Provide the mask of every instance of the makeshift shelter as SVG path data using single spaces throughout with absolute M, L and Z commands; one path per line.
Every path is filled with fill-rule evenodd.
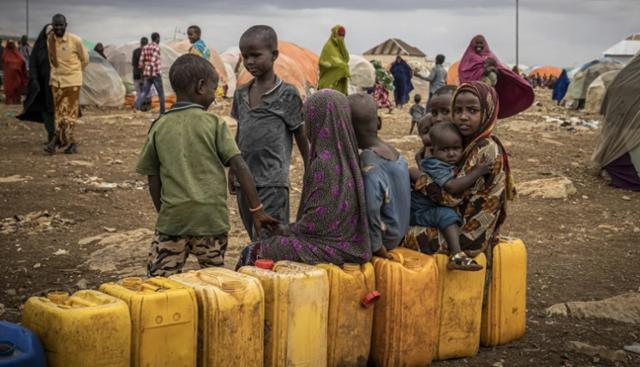
M 590 84 L 599 76 L 604 73 L 613 70 L 620 70 L 624 66 L 616 60 L 603 58 L 603 59 L 592 60 L 581 67 L 572 79 L 564 100 L 571 101 L 577 101 L 586 99 L 587 89 Z
M 459 60 L 454 62 L 454 63 L 450 65 L 447 74 L 447 84 L 452 85 L 458 85 L 460 84 L 459 79 L 459 68 L 460 60 Z
M 274 67 L 276 74 L 285 81 L 295 86 L 303 98 L 309 95 L 311 91 L 317 87 L 319 70 L 319 57 L 311 51 L 289 42 L 283 41 L 278 41 L 279 55 L 275 62 Z M 240 68 L 237 79 L 237 86 L 242 85 L 248 82 L 252 79 L 251 74 L 240 64 Z
M 535 67 L 527 74 L 531 77 L 536 75 L 542 77 L 546 75 L 546 76 L 550 76 L 559 77 L 562 72 L 562 69 L 558 67 L 550 65 L 545 65 L 541 66 Z
M 214 47 L 210 43 L 206 43 L 210 50 L 209 62 L 213 65 L 217 72 L 220 78 L 219 83 L 221 85 L 226 85 L 228 81 L 227 71 L 222 60 Z M 176 51 L 181 55 L 189 52 L 191 45 L 190 41 L 187 39 L 182 40 L 174 40 L 167 43 L 167 47 L 168 46 Z
M 616 76 L 607 90 L 602 106 L 602 111 L 604 115 L 598 143 L 592 158 L 601 168 L 606 169 L 612 179 L 612 185 L 640 192 L 640 54 L 637 54 Z
M 640 33 L 635 33 L 637 34 L 632 34 L 612 46 L 603 52 L 603 56 L 609 58 L 614 59 L 626 65 L 640 50 Z
M 224 63 L 224 64 L 228 78 L 226 91 L 225 92 L 225 97 L 229 97 L 229 98 L 233 97 L 235 91 L 237 87 L 237 80 L 233 67 L 229 64 L 225 62 Z
M 241 54 L 239 48 L 236 46 L 229 48 L 219 55 L 224 63 L 228 64 L 233 68 L 234 73 L 238 73 L 241 66 Z
M 397 56 L 401 56 L 405 61 L 411 65 L 419 64 L 430 70 L 431 64 L 427 59 L 426 54 L 419 49 L 397 38 L 390 38 L 363 53 L 364 58 L 370 61 L 375 60 L 379 61 L 384 67 L 388 69 L 390 64 L 394 62 Z
M 602 74 L 592 82 L 589 86 L 587 91 L 585 108 L 588 112 L 597 113 L 601 111 L 602 102 L 603 102 L 606 91 L 612 82 L 619 72 L 619 70 L 613 70 Z
M 365 91 L 374 86 L 376 78 L 375 68 L 368 60 L 361 56 L 350 54 L 349 66 L 351 77 L 349 80 L 349 93 L 351 94 Z
M 123 105 L 126 91 L 125 87 L 119 74 L 110 63 L 110 62 L 91 49 L 89 51 L 89 63 L 83 71 L 83 83 L 80 93 L 80 105 L 90 105 L 102 107 L 118 107 Z

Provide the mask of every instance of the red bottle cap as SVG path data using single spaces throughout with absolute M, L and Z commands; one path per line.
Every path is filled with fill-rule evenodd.
M 361 304 L 363 308 L 368 308 L 374 305 L 375 302 L 379 299 L 381 295 L 380 292 L 376 291 L 371 291 L 361 300 Z
M 274 261 L 270 259 L 259 259 L 255 261 L 255 266 L 259 268 L 270 270 L 274 267 Z

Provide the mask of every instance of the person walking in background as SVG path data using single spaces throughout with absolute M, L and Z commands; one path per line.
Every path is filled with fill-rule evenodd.
M 142 104 L 150 93 L 152 84 L 155 88 L 158 94 L 160 105 L 160 114 L 165 113 L 165 105 L 164 94 L 161 70 L 162 65 L 161 60 L 161 52 L 159 44 L 160 40 L 160 35 L 155 31 L 151 36 L 151 42 L 142 48 L 139 65 L 143 72 L 144 84 L 141 92 L 138 96 L 135 102 L 135 109 L 140 110 Z
M 143 36 L 140 40 L 140 47 L 133 50 L 132 57 L 133 79 L 134 88 L 137 96 L 139 96 L 142 90 L 143 84 L 144 82 L 142 76 L 142 70 L 139 65 L 142 50 L 148 43 L 148 38 Z
M 443 65 L 445 60 L 445 56 L 441 54 L 436 55 L 435 63 L 436 63 L 434 67 L 427 78 L 422 78 L 430 83 L 429 88 L 429 96 L 426 107 L 426 112 L 431 112 L 431 99 L 433 95 L 436 91 L 442 87 L 447 84 L 447 72 Z
M 413 76 L 413 72 L 411 68 L 401 56 L 397 56 L 396 60 L 391 66 L 390 70 L 394 80 L 394 94 L 396 106 L 401 108 L 404 105 L 409 102 L 409 97 L 410 93 L 414 88 L 411 79 Z
M 3 66 L 4 80 L 5 104 L 21 104 L 21 99 L 22 91 L 27 82 L 27 76 L 26 63 L 15 44 L 13 41 L 9 41 L 2 55 L 1 61 Z
M 192 46 L 189 49 L 189 53 L 194 54 L 208 60 L 211 54 L 210 50 L 206 44 L 201 38 L 201 28 L 196 25 L 191 25 L 187 30 L 187 35 L 190 42 Z
M 21 38 L 20 42 L 19 51 L 27 65 L 27 70 L 29 70 L 29 66 L 28 64 L 30 56 L 32 49 L 30 45 L 29 47 L 28 41 L 28 37 L 24 34 Z
M 322 50 L 319 60 L 319 66 L 320 72 L 319 74 L 318 89 L 323 89 L 328 88 L 333 89 L 342 93 L 348 96 L 348 78 L 350 77 L 349 64 L 349 55 L 344 40 L 346 32 L 345 28 L 341 25 L 337 25 L 332 28 L 330 37 L 325 44 Z
M 55 139 L 49 142 L 45 150 L 48 154 L 54 154 L 57 146 L 69 146 L 64 150 L 65 154 L 72 154 L 77 152 L 77 145 L 74 134 L 74 128 L 79 115 L 79 99 L 83 78 L 82 71 L 89 61 L 88 51 L 84 48 L 81 37 L 66 31 L 67 23 L 65 16 L 61 14 L 55 14 L 52 19 L 53 32 L 48 37 L 48 49 L 51 68 L 50 83 L 53 95 L 56 127 Z
M 105 54 L 104 53 L 104 48 L 103 44 L 99 42 L 95 45 L 94 50 L 96 52 L 102 57 L 106 60 L 107 58 Z

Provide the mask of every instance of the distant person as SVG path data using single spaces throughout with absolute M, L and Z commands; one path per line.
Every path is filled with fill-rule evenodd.
M 326 42 L 322 50 L 319 60 L 319 74 L 318 89 L 330 88 L 338 91 L 348 96 L 348 80 L 351 76 L 348 64 L 350 57 L 346 47 L 345 40 L 346 30 L 342 25 L 337 25 L 332 28 L 330 37 Z
M 157 211 L 156 234 L 152 243 L 147 268 L 148 276 L 167 276 L 181 272 L 189 254 L 195 255 L 201 267 L 223 266 L 228 241 L 229 219 L 225 181 L 225 167 L 231 167 L 236 173 L 240 186 L 250 207 L 254 224 L 258 230 L 264 225 L 274 225 L 278 223 L 263 212 L 263 206 L 259 200 L 251 174 L 223 118 L 206 111 L 215 98 L 218 76 L 210 63 L 195 55 L 185 54 L 176 59 L 169 72 L 169 78 L 177 100 L 170 110 L 153 123 L 139 158 L 136 170 L 139 174 L 148 175 L 150 196 Z
M 89 62 L 89 55 L 82 42 L 81 38 L 76 35 L 66 31 L 67 23 L 63 14 L 55 14 L 52 19 L 53 32 L 48 36 L 48 46 L 51 69 L 50 82 L 54 99 L 56 130 L 56 138 L 49 143 L 45 149 L 47 153 L 54 154 L 58 146 L 68 146 L 63 153 L 68 154 L 73 154 L 77 152 L 77 144 L 74 133 L 80 109 L 79 102 L 80 91 L 83 81 L 82 71 Z
M 378 116 L 376 103 L 371 96 L 363 94 L 355 94 L 348 97 L 350 101 L 352 121 L 360 154 L 360 162 L 364 184 L 371 248 L 373 254 L 384 258 L 388 257 L 387 251 L 397 247 L 402 241 L 409 228 L 409 213 L 406 209 L 410 206 L 411 199 L 409 174 L 407 161 L 394 147 L 379 138 L 378 133 L 381 127 L 381 121 Z
M 376 75 L 374 86 L 370 92 L 373 96 L 378 108 L 388 108 L 389 113 L 392 113 L 393 109 L 393 104 L 390 99 L 390 93 L 394 91 L 393 78 L 389 71 L 384 68 L 378 60 L 374 60 L 370 62 L 374 66 Z
M 230 115 L 238 122 L 236 136 L 236 141 L 255 180 L 260 201 L 264 206 L 266 213 L 285 224 L 289 223 L 289 172 L 294 137 L 306 168 L 309 153 L 302 115 L 303 102 L 295 86 L 285 82 L 276 75 L 273 66 L 279 54 L 277 34 L 270 26 L 259 25 L 248 28 L 238 40 L 244 66 L 254 78 L 235 91 Z M 255 241 L 259 235 L 254 229 L 251 207 L 241 191 L 237 196 L 239 212 L 245 228 L 251 239 Z M 229 173 L 229 192 L 234 195 L 239 184 L 232 168 Z
M 99 54 L 102 58 L 106 60 L 107 58 L 105 54 L 104 53 L 104 47 L 102 43 L 98 42 L 94 47 L 94 51 Z
M 140 47 L 133 50 L 132 57 L 133 78 L 133 82 L 136 93 L 136 97 L 140 95 L 142 91 L 144 83 L 143 76 L 143 71 L 140 65 L 140 61 L 142 49 L 148 44 L 148 38 L 143 36 L 140 40 Z
M 533 103 L 535 97 L 533 89 L 523 78 L 501 63 L 499 59 L 492 52 L 485 38 L 481 35 L 477 35 L 472 39 L 461 60 L 459 68 L 459 78 L 461 83 L 473 81 L 481 81 L 485 71 L 485 61 L 489 58 L 495 60 L 498 73 L 498 79 L 495 87 L 499 100 L 499 108 L 498 119 L 507 118 L 523 111 L 530 107 Z
M 30 56 L 32 49 L 28 42 L 28 38 L 25 34 L 21 37 L 19 49 L 20 53 L 27 64 L 27 70 L 29 69 L 29 65 L 28 64 Z
M 413 76 L 413 71 L 409 65 L 401 56 L 397 56 L 395 60 L 390 67 L 390 71 L 394 79 L 394 94 L 396 107 L 403 107 L 409 100 L 410 93 L 414 88 L 411 80 Z
M 52 90 L 50 83 L 50 76 L 51 68 L 47 43 L 48 31 L 51 26 L 48 24 L 43 27 L 34 44 L 29 60 L 29 70 L 27 90 L 23 111 L 17 118 L 21 120 L 39 122 L 43 123 L 47 134 L 47 139 L 45 145 L 55 140 L 55 131 L 54 106 Z
M 410 109 L 411 123 L 409 134 L 410 136 L 413 132 L 414 128 L 419 121 L 423 118 L 426 113 L 426 108 L 420 104 L 421 102 L 421 94 L 415 94 L 414 99 L 414 103 Z
M 211 54 L 210 50 L 206 44 L 201 38 L 201 31 L 200 27 L 196 25 L 191 25 L 187 30 L 187 35 L 191 45 L 189 49 L 189 53 L 191 53 L 204 58 L 204 59 L 209 60 Z
M 435 59 L 435 65 L 427 78 L 422 78 L 430 83 L 429 88 L 429 97 L 427 101 L 427 107 L 426 111 L 429 112 L 431 111 L 431 104 L 430 106 L 431 99 L 434 93 L 442 87 L 447 84 L 447 71 L 442 64 L 445 62 L 445 56 L 441 54 L 438 54 Z
M 161 50 L 159 45 L 160 39 L 160 35 L 155 32 L 151 34 L 151 42 L 142 48 L 139 64 L 140 69 L 143 71 L 144 84 L 141 92 L 137 97 L 135 104 L 135 109 L 140 110 L 143 103 L 146 100 L 150 93 L 152 85 L 153 85 L 159 97 L 160 107 L 160 114 L 165 113 L 165 99 L 162 78 L 162 71 Z
M 22 92 L 27 83 L 27 73 L 26 64 L 18 49 L 13 41 L 8 41 L 1 58 L 3 67 L 5 102 L 6 105 L 15 104 L 20 104 L 21 100 Z

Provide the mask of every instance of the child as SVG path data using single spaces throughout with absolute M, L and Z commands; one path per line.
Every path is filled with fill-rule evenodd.
M 413 182 L 417 180 L 420 174 L 427 174 L 444 190 L 452 194 L 459 194 L 472 187 L 478 178 L 490 172 L 490 165 L 482 159 L 478 164 L 468 175 L 458 178 L 454 178 L 456 166 L 463 157 L 463 143 L 461 134 L 452 122 L 443 122 L 432 127 L 429 132 L 431 143 L 431 156 L 424 159 L 421 163 L 422 172 L 416 175 L 416 171 L 411 172 Z M 450 254 L 448 269 L 472 271 L 481 270 L 483 267 L 465 254 L 461 249 L 459 240 L 461 220 L 459 215 L 451 208 L 443 206 L 439 206 L 428 197 L 414 190 L 411 194 L 411 225 L 415 225 L 427 227 L 437 227 L 443 234 L 447 242 Z
M 431 99 L 431 112 L 421 119 L 418 124 L 418 132 L 422 139 L 424 144 L 420 151 L 416 155 L 416 160 L 418 167 L 423 158 L 430 156 L 430 147 L 431 145 L 428 132 L 433 125 L 443 122 L 451 122 L 451 102 L 453 94 L 457 87 L 453 85 L 445 85 L 437 90 L 433 95 Z
M 247 198 L 256 228 L 276 225 L 277 221 L 266 215 L 258 198 L 253 179 L 224 120 L 216 115 L 205 112 L 214 99 L 218 78 L 214 68 L 206 59 L 190 54 L 178 57 L 171 68 L 169 74 L 171 85 L 175 92 L 177 101 L 168 112 L 153 123 L 139 158 L 136 170 L 139 174 L 148 175 L 150 194 L 158 214 L 155 237 L 152 244 L 147 267 L 148 276 L 168 276 L 181 271 L 190 253 L 196 256 L 201 267 L 223 266 L 229 225 L 224 168 L 230 166 L 236 173 L 242 190 Z
M 350 102 L 352 119 L 358 145 L 362 152 L 360 156 L 364 182 L 371 246 L 373 254 L 382 257 L 388 257 L 387 251 L 399 245 L 409 229 L 409 212 L 405 209 L 410 207 L 411 199 L 409 174 L 407 161 L 398 152 L 395 148 L 378 138 L 378 131 L 382 125 L 377 113 L 377 106 L 375 101 L 371 96 L 364 94 L 355 94 L 348 97 Z
M 424 117 L 425 113 L 425 106 L 420 105 L 421 99 L 421 94 L 415 94 L 414 99 L 414 105 L 411 107 L 409 112 L 411 116 L 411 125 L 409 135 L 411 135 L 416 124 Z
M 265 212 L 285 224 L 289 224 L 289 171 L 292 147 L 292 138 L 294 136 L 306 167 L 308 152 L 308 144 L 304 132 L 301 108 L 303 104 L 298 92 L 294 86 L 281 80 L 275 73 L 273 67 L 278 54 L 276 33 L 271 27 L 262 25 L 250 27 L 241 37 L 239 44 L 244 66 L 254 77 L 250 82 L 240 87 L 235 93 L 231 112 L 231 116 L 238 121 L 236 140 L 244 158 L 255 179 L 260 201 L 264 204 Z M 237 197 L 240 215 L 247 231 L 253 241 L 257 239 L 249 204 L 240 192 Z M 233 169 L 229 176 L 229 192 L 235 194 L 238 183 L 234 178 Z
M 485 60 L 483 64 L 484 68 L 484 72 L 482 77 L 482 81 L 492 87 L 493 87 L 497 84 L 498 76 L 498 72 L 496 60 L 490 57 Z

